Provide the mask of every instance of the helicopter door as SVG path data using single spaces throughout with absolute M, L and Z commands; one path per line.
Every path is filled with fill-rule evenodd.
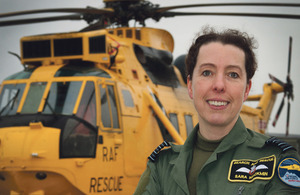
M 94 158 L 95 156 L 97 139 L 96 112 L 95 86 L 93 81 L 82 82 L 80 81 L 65 81 L 63 82 L 52 82 L 49 92 L 47 96 L 42 114 L 46 116 L 57 115 L 61 115 L 56 120 L 52 122 L 52 125 L 61 128 L 60 145 L 60 158 Z M 78 98 L 80 98 L 78 109 L 76 111 L 76 115 L 73 111 Z M 80 92 L 83 87 L 83 92 L 81 96 Z
M 122 186 L 121 184 L 124 177 L 123 152 L 123 138 L 122 131 L 120 121 L 120 111 L 118 99 L 118 95 L 116 90 L 115 83 L 108 80 L 100 80 L 98 83 L 100 94 L 100 99 L 101 117 L 98 146 L 98 155 L 99 159 L 102 163 L 102 174 L 104 178 L 104 183 L 109 182 L 107 185 L 110 186 L 114 182 L 111 182 L 112 178 L 116 178 L 115 182 L 116 181 L 114 190 L 120 190 L 119 187 Z M 98 190 L 100 186 L 98 183 Z M 107 191 L 104 188 L 103 191 Z M 104 186 L 107 184 L 102 185 Z M 113 169 L 110 168 L 113 167 Z
M 140 162 L 145 162 L 146 157 L 142 147 L 139 146 L 145 144 L 141 141 L 137 143 L 138 137 L 142 138 L 140 133 L 136 133 L 140 130 L 136 128 L 140 122 L 141 114 L 137 105 L 138 105 L 136 98 L 137 96 L 134 90 L 128 86 L 122 83 L 118 83 L 117 90 L 118 88 L 118 94 L 120 94 L 120 104 L 122 121 L 124 121 L 123 123 L 124 155 L 124 162 L 125 174 L 128 176 L 139 176 L 141 172 L 145 169 L 144 164 Z

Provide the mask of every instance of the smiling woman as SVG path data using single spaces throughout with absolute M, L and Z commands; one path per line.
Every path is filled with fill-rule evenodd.
M 239 116 L 243 103 L 247 99 L 251 86 L 251 80 L 256 69 L 256 60 L 253 50 L 253 39 L 246 34 L 235 30 L 226 30 L 218 33 L 212 29 L 208 31 L 206 30 L 193 42 L 186 59 L 188 92 L 198 113 L 198 123 L 183 145 L 179 146 L 170 144 L 171 148 L 161 151 L 159 157 L 148 162 L 146 170 L 142 176 L 136 190 L 135 194 L 189 194 L 193 195 L 200 194 L 286 194 L 287 192 L 295 194 L 300 192 L 299 185 L 282 179 L 283 175 L 275 175 L 276 165 L 278 169 L 278 161 L 283 162 L 287 156 L 293 158 L 290 164 L 299 165 L 299 156 L 293 147 L 276 139 L 258 133 L 246 128 L 242 120 Z M 293 171 L 297 176 L 297 181 L 300 181 L 300 170 Z M 286 146 L 280 150 L 277 146 Z
M 198 113 L 199 123 L 201 127 L 200 132 L 206 138 L 212 140 L 218 140 L 228 134 L 238 119 L 243 102 L 247 99 L 251 86 L 251 79 L 256 69 L 256 60 L 251 48 L 253 48 L 253 41 L 249 38 L 234 30 L 228 30 L 219 35 L 212 30 L 204 29 L 206 35 L 201 36 L 196 39 L 194 44 L 190 48 L 186 61 L 188 78 L 188 89 L 190 98 L 193 99 L 195 107 Z

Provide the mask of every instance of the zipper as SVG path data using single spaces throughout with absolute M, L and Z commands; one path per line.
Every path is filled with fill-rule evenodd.
M 245 189 L 244 186 L 240 186 L 238 189 L 238 195 L 242 195 L 243 190 Z

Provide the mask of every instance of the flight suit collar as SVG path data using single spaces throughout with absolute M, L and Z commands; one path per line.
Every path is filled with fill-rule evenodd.
M 216 150 L 216 153 L 219 153 L 224 152 L 233 148 L 245 142 L 248 137 L 249 139 L 249 135 L 245 126 L 240 116 L 232 129 L 223 139 L 219 146 Z
M 249 130 L 247 131 L 251 134 L 251 138 L 247 143 L 248 147 L 257 148 L 261 148 L 265 146 L 265 141 L 270 138 L 269 136 L 261 134 L 254 133 L 253 131 Z M 264 139 L 261 139 L 262 136 L 264 136 Z M 256 141 L 251 141 L 254 140 Z
M 189 193 L 186 176 L 191 164 L 193 151 L 193 148 L 199 127 L 198 123 L 186 140 L 184 144 L 179 151 L 178 147 L 175 147 L 175 152 L 179 152 L 178 158 L 177 158 L 169 162 L 173 165 L 173 167 L 171 175 L 176 182 L 182 189 L 186 194 L 190 194 Z M 236 123 L 233 128 L 227 136 L 225 136 L 221 143 L 208 160 L 203 167 L 208 164 L 216 160 L 219 153 L 221 153 L 231 149 L 243 143 L 246 139 L 250 137 L 245 126 L 240 117 L 239 117 Z
M 224 137 L 224 138 L 217 149 L 216 148 L 216 153 L 221 153 L 229 150 L 236 147 L 241 144 L 245 143 L 248 147 L 258 148 L 262 148 L 265 144 L 265 141 L 269 137 L 261 134 L 258 134 L 253 131 L 246 128 L 241 118 L 239 117 L 236 123 L 232 129 L 227 136 Z M 261 136 L 265 136 L 265 139 L 260 138 Z
M 220 144 L 207 161 L 202 168 L 206 166 L 208 164 L 214 161 L 216 161 L 219 155 L 220 154 L 225 152 L 233 148 L 234 148 L 243 143 L 248 139 L 250 139 L 250 136 L 241 118 L 239 117 L 237 121 L 231 131 L 225 136 Z

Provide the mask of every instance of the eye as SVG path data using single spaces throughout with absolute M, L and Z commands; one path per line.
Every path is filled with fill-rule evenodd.
M 206 70 L 202 72 L 202 75 L 205 76 L 209 76 L 213 73 L 211 71 L 207 70 Z
M 229 75 L 229 77 L 234 78 L 239 78 L 239 77 L 238 73 L 234 72 L 230 72 Z

